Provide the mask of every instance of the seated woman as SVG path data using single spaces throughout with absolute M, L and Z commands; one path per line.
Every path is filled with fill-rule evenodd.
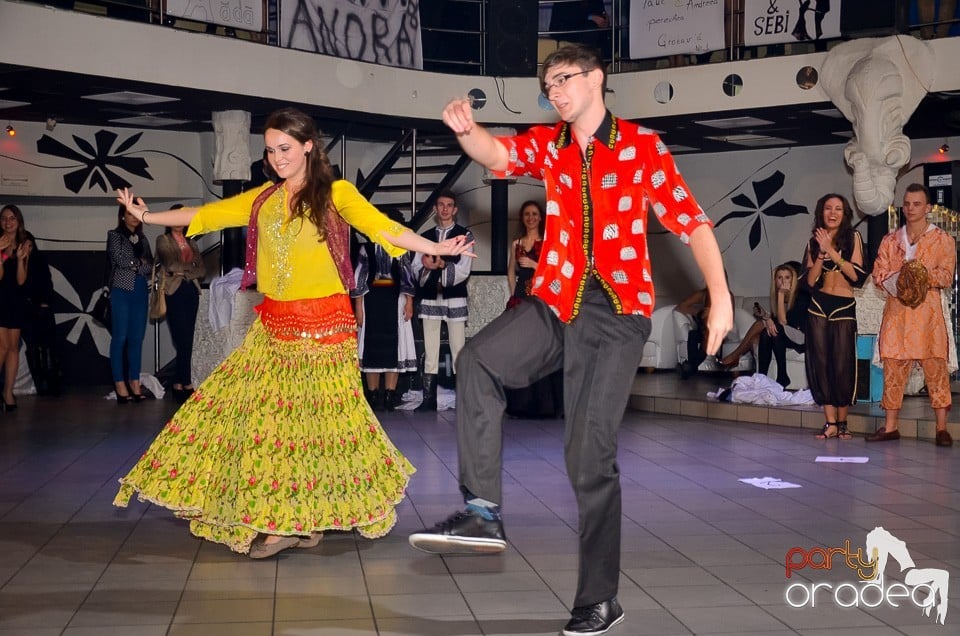
M 777 266 L 774 270 L 771 282 L 770 305 L 772 310 L 768 313 L 756 303 L 754 313 L 757 318 L 736 349 L 721 360 L 721 365 L 726 368 L 736 367 L 741 356 L 756 345 L 758 349 L 758 363 L 757 372 L 767 374 L 772 357 L 777 361 L 777 382 L 786 388 L 792 382 L 786 371 L 786 352 L 788 348 L 801 353 L 805 350 L 803 331 L 805 327 L 807 311 L 809 304 L 809 294 L 799 286 L 799 263 L 788 262 Z
M 681 379 L 685 379 L 697 373 L 699 367 L 707 357 L 706 344 L 709 339 L 708 326 L 708 317 L 711 303 L 707 288 L 703 288 L 692 293 L 677 304 L 673 311 L 689 316 L 693 323 L 689 331 L 686 343 L 687 351 L 687 359 L 680 362 L 680 369 Z M 731 306 L 735 305 L 733 294 L 731 293 Z

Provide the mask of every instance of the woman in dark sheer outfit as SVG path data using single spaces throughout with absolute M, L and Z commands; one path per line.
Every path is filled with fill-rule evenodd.
M 848 201 L 839 194 L 827 194 L 820 198 L 816 206 L 814 230 L 804 256 L 804 281 L 812 290 L 807 324 L 805 365 L 810 389 L 816 403 L 823 407 L 826 420 L 818 439 L 851 439 L 846 422 L 848 409 L 855 399 L 856 383 L 856 304 L 853 288 L 862 286 L 868 276 L 863 267 L 863 240 L 852 226 L 852 210 Z

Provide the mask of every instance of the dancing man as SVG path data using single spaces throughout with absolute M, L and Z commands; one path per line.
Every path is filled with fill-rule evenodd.
M 665 228 L 689 243 L 715 303 L 709 317 L 708 351 L 715 353 L 732 323 L 732 310 L 720 253 L 709 221 L 688 190 L 663 142 L 650 130 L 613 116 L 604 105 L 605 70 L 598 51 L 581 44 L 559 48 L 546 59 L 540 73 L 541 89 L 563 120 L 552 126 L 536 126 L 517 136 L 497 138 L 474 121 L 469 99 L 454 99 L 444 108 L 443 119 L 467 154 L 500 177 L 529 175 L 546 181 L 546 222 L 544 242 L 533 283 L 533 298 L 496 318 L 467 344 L 458 358 L 458 442 L 459 478 L 467 509 L 430 528 L 410 535 L 411 546 L 432 553 L 497 553 L 507 547 L 501 517 L 502 419 L 505 403 L 504 388 L 521 388 L 561 368 L 564 373 L 565 432 L 564 445 L 566 466 L 579 506 L 579 578 L 572 616 L 562 633 L 568 636 L 605 633 L 625 616 L 616 599 L 620 566 L 621 497 L 617 451 L 617 435 L 646 338 L 650 334 L 654 292 L 646 239 L 647 211 L 652 210 Z

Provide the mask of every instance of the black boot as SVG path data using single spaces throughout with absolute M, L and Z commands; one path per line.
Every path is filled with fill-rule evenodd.
M 376 409 L 377 394 L 380 389 L 370 389 L 364 385 L 363 392 L 366 399 L 368 403 L 372 410 Z
M 384 408 L 384 390 L 381 386 L 377 388 L 372 390 L 371 393 L 372 402 L 371 403 L 371 408 L 375 411 L 382 411 Z
M 393 412 L 397 405 L 397 394 L 396 390 L 386 389 L 384 396 L 384 407 L 387 412 Z
M 415 410 L 419 412 L 437 411 L 437 406 L 436 388 L 437 386 L 437 374 L 424 374 L 422 379 L 423 385 L 423 401 Z

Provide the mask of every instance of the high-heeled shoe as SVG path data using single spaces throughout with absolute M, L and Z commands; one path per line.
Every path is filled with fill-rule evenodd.
M 141 393 L 135 393 L 131 396 L 134 402 L 139 403 L 144 401 L 148 398 L 145 394 Z
M 117 405 L 120 406 L 126 405 L 131 403 L 135 400 L 132 395 L 117 395 L 116 397 Z
M 2 403 L 2 407 L 0 410 L 7 412 L 14 412 L 17 408 L 17 404 L 15 398 L 13 403 L 7 403 L 4 399 Z

